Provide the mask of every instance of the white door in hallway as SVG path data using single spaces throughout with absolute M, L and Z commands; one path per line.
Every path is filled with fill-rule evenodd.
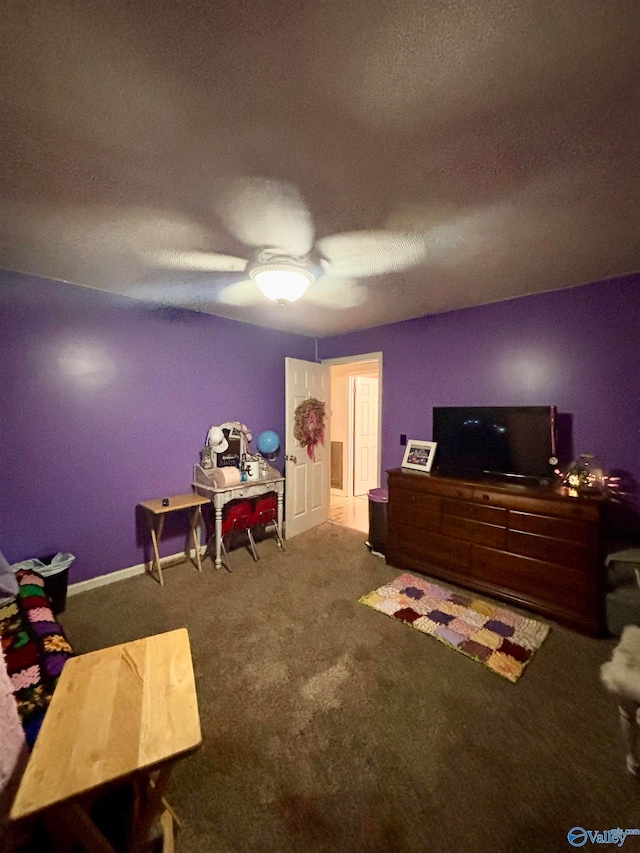
M 286 432 L 285 451 L 286 455 L 285 480 L 285 537 L 290 539 L 324 522 L 329 520 L 330 472 L 330 374 L 328 366 L 292 358 L 285 358 L 285 380 Z M 302 447 L 294 436 L 295 412 L 298 405 L 312 396 L 324 402 L 326 409 L 324 445 L 319 443 L 315 447 L 315 459 L 310 458 L 306 448 Z
M 354 381 L 354 443 L 353 492 L 354 496 L 366 495 L 370 489 L 376 489 L 379 485 L 378 421 L 379 413 L 378 388 L 378 378 L 355 376 Z

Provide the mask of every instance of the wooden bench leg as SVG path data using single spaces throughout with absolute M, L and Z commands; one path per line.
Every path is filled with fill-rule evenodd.
M 173 824 L 174 821 L 172 811 L 165 809 L 161 816 L 161 825 L 163 836 L 163 853 L 174 853 L 175 849 L 175 844 Z
M 135 853 L 141 850 L 147 840 L 152 824 L 157 817 L 162 817 L 163 807 L 163 799 L 168 785 L 172 764 L 164 766 L 155 774 L 155 778 L 149 778 L 144 793 L 143 804 L 137 817 L 136 823 L 133 829 L 130 850 Z M 171 817 L 171 831 L 173 834 L 173 821 Z M 163 825 L 164 832 L 167 821 Z
M 84 849 L 96 853 L 116 853 L 115 849 L 95 824 L 82 806 L 77 803 L 71 803 L 52 810 L 46 819 L 46 825 L 52 839 L 54 853 L 64 853 L 78 847 L 70 843 L 75 839 L 80 842 Z

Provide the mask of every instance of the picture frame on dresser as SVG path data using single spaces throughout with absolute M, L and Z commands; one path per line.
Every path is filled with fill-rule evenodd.
M 412 439 L 408 439 L 401 467 L 421 471 L 425 473 L 430 472 L 435 456 L 437 446 L 437 442 Z

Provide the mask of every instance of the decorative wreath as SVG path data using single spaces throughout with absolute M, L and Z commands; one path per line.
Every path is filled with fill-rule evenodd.
M 299 443 L 306 448 L 309 458 L 315 461 L 315 447 L 319 442 L 324 446 L 325 418 L 326 414 L 325 403 L 314 398 L 309 398 L 298 405 L 295 411 L 294 436 Z

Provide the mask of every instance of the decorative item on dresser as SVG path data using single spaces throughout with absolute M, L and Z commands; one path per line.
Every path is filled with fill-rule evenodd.
M 588 634 L 602 634 L 604 623 L 604 570 L 601 528 L 602 512 L 606 499 L 601 495 L 571 497 L 551 487 L 494 483 L 437 476 L 400 469 L 387 472 L 389 489 L 387 562 L 397 567 L 417 570 L 522 606 Z
M 607 478 L 602 465 L 593 454 L 580 454 L 579 458 L 572 463 L 563 478 L 562 483 L 571 493 L 586 494 L 605 491 Z
M 437 446 L 437 442 L 409 439 L 405 451 L 402 463 L 402 467 L 421 471 L 426 473 L 430 472 L 434 459 Z

